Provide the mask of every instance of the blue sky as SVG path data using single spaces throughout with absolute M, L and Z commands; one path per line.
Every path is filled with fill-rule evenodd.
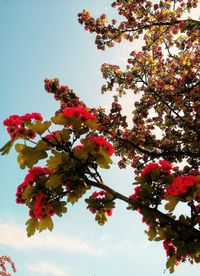
M 0 138 L 1 146 L 9 139 L 2 124 L 3 120 L 11 114 L 22 114 L 33 111 L 41 112 L 47 120 L 52 115 L 58 106 L 51 96 L 43 91 L 43 80 L 47 78 L 58 77 L 62 83 L 74 89 L 80 97 L 89 106 L 109 105 L 110 96 L 100 96 L 100 88 L 103 83 L 100 71 L 100 67 L 102 63 L 124 64 L 130 50 L 141 45 L 141 41 L 131 44 L 123 44 L 105 52 L 97 51 L 94 41 L 94 36 L 87 34 L 77 20 L 77 13 L 86 7 L 92 14 L 97 15 L 103 12 L 114 14 L 109 6 L 112 1 L 106 0 L 15 0 L 0 0 L 0 69 L 1 89 Z M 126 206 L 122 203 L 117 202 L 117 207 L 109 222 L 103 228 L 97 225 L 92 215 L 87 211 L 83 200 L 73 208 L 69 207 L 69 211 L 63 218 L 55 219 L 55 227 L 52 233 L 48 232 L 38 234 L 32 238 L 27 239 L 24 224 L 28 217 L 28 211 L 25 206 L 15 205 L 15 192 L 17 185 L 23 181 L 26 171 L 19 169 L 16 159 L 16 154 L 13 150 L 8 156 L 0 158 L 1 187 L 0 202 L 0 255 L 9 254 L 15 262 L 18 271 L 15 275 L 24 276 L 81 276 L 130 276 L 134 275 L 141 276 L 151 275 L 158 276 L 163 274 L 165 267 L 165 255 L 161 244 L 149 242 L 144 234 L 145 226 L 141 223 L 139 215 L 126 210 Z M 120 171 L 114 163 L 111 170 L 103 172 L 104 179 L 107 184 L 126 194 L 130 194 L 132 189 L 131 184 L 133 180 L 133 170 Z M 185 264 L 176 269 L 174 276 L 199 275 L 199 267 Z M 129 103 L 124 101 L 124 104 L 128 110 Z

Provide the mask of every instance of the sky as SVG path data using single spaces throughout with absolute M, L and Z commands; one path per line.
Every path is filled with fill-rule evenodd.
M 94 41 L 94 36 L 84 31 L 82 26 L 77 22 L 77 13 L 86 8 L 95 16 L 105 12 L 112 16 L 116 15 L 110 7 L 111 0 L 0 0 L 0 81 L 1 85 L 0 118 L 0 146 L 4 145 L 9 138 L 2 124 L 3 120 L 12 114 L 24 114 L 30 112 L 40 112 L 46 120 L 53 115 L 58 106 L 52 97 L 44 91 L 43 82 L 45 78 L 58 77 L 63 85 L 67 85 L 72 88 L 83 101 L 90 107 L 102 105 L 108 107 L 110 103 L 110 95 L 101 96 L 100 91 L 103 81 L 100 70 L 101 64 L 107 63 L 124 65 L 131 49 L 138 49 L 142 45 L 142 41 L 130 44 L 123 44 L 103 52 L 97 50 Z M 161 244 L 154 242 L 149 242 L 144 232 L 145 226 L 141 221 L 140 215 L 126 210 L 126 204 L 117 202 L 117 207 L 113 215 L 105 226 L 101 227 L 96 224 L 93 215 L 89 213 L 83 200 L 69 209 L 68 213 L 61 218 L 55 218 L 55 224 L 53 232 L 42 232 L 30 238 L 26 237 L 25 222 L 28 218 L 28 211 L 26 207 L 15 203 L 15 195 L 16 187 L 23 181 L 26 171 L 19 168 L 16 160 L 17 154 L 13 149 L 9 155 L 0 157 L 0 176 L 1 182 L 0 205 L 0 255 L 10 255 L 17 267 L 16 275 L 23 276 L 125 276 L 152 276 L 169 275 L 169 272 L 165 272 L 165 253 Z M 106 184 L 127 195 L 131 193 L 134 174 L 132 169 L 119 170 L 115 162 L 110 170 L 103 172 L 103 177 Z M 199 269 L 198 265 L 183 264 L 176 269 L 175 276 L 199 276 Z M 124 103 L 127 111 L 130 107 L 129 100 Z

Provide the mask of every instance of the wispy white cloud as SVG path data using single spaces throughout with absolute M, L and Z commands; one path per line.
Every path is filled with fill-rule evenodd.
M 32 249 L 32 250 L 40 248 L 40 249 L 49 250 L 57 248 L 58 249 L 71 252 L 87 254 L 98 256 L 102 256 L 103 252 L 89 242 L 78 237 L 76 237 L 66 233 L 65 236 L 56 234 L 49 232 L 39 234 L 34 236 L 30 238 L 26 237 L 25 230 L 14 224 L 0 224 L 0 244 L 6 245 L 15 248 L 24 250 L 25 249 Z
M 143 256 L 147 256 L 148 254 L 151 250 L 151 246 L 150 242 L 146 239 L 143 239 L 136 242 L 132 241 L 132 242 L 129 240 L 123 241 L 115 246 L 114 248 L 115 252 L 121 253 L 123 254 L 127 254 L 130 256 L 139 257 Z
M 30 272 L 39 273 L 39 275 L 48 276 L 70 276 L 70 275 L 67 271 L 66 272 L 67 268 L 59 267 L 56 265 L 49 262 L 41 262 L 34 264 L 35 265 L 29 264 L 27 266 L 27 268 Z

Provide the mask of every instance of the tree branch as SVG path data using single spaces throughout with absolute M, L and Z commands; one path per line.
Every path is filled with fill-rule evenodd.
M 97 182 L 91 181 L 93 180 L 88 180 L 88 181 L 91 186 L 99 188 L 104 190 L 111 194 L 114 198 L 114 199 L 118 199 L 125 202 L 129 205 L 133 206 L 135 210 L 136 209 L 140 209 L 148 212 L 150 216 L 154 217 L 160 221 L 157 223 L 162 225 L 162 227 L 165 226 L 170 225 L 173 229 L 175 231 L 181 236 L 184 234 L 187 236 L 187 240 L 190 241 L 196 241 L 200 242 L 200 231 L 195 228 L 193 228 L 189 225 L 185 224 L 184 223 L 174 219 L 170 216 L 161 212 L 158 210 L 145 205 L 140 202 L 136 200 L 133 200 L 125 196 L 109 187 L 103 183 Z
M 145 154 L 153 158 L 166 157 L 174 157 L 172 156 L 178 157 L 185 156 L 197 158 L 200 157 L 200 152 L 194 153 L 196 152 L 184 151 L 164 151 L 159 153 L 159 152 L 152 151 L 148 151 L 148 150 L 142 148 L 133 142 L 129 140 L 121 138 L 122 137 L 117 136 L 114 138 L 116 138 L 122 142 L 131 144 L 133 147 L 141 153 Z

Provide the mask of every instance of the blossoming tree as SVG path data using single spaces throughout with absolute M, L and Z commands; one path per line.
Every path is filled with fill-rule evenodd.
M 45 90 L 54 96 L 55 100 L 60 102 L 60 107 L 49 121 L 44 121 L 39 112 L 22 115 L 12 115 L 4 121 L 11 139 L 0 151 L 6 155 L 14 144 L 18 155 L 18 162 L 21 169 L 29 169 L 24 181 L 17 187 L 16 202 L 28 206 L 30 217 L 26 223 L 28 236 L 45 229 L 53 230 L 53 216 L 62 216 L 67 210 L 66 204 L 74 204 L 86 194 L 87 209 L 95 216 L 95 220 L 101 225 L 105 223 L 115 207 L 115 200 L 127 202 L 127 209 L 138 211 L 147 226 L 146 234 L 150 240 L 162 241 L 167 257 L 166 265 L 170 272 L 174 272 L 174 266 L 187 260 L 192 263 L 200 261 L 200 173 L 199 169 L 200 123 L 200 50 L 199 46 L 200 32 L 200 22 L 183 16 L 197 6 L 198 0 L 163 0 L 155 4 L 150 1 L 117 0 L 112 3 L 112 7 L 116 8 L 122 19 L 118 22 L 114 19 L 109 21 L 105 13 L 95 20 L 86 9 L 78 15 L 79 21 L 90 33 L 96 33 L 96 47 L 102 50 L 124 40 L 131 42 L 139 38 L 143 39 L 144 45 L 139 52 L 131 51 L 125 71 L 116 65 L 102 64 L 102 72 L 106 82 L 101 92 L 112 91 L 114 96 L 112 106 L 107 114 L 103 108 L 88 108 L 68 86 L 61 86 L 58 79 L 45 79 Z M 119 159 L 119 168 L 123 169 L 128 165 L 132 166 L 135 177 L 133 195 L 124 195 L 106 185 L 99 172 L 99 168 L 109 169 L 112 162 L 111 158 L 115 154 Z M 123 115 L 119 100 L 128 90 L 140 95 L 140 100 L 133 102 L 132 127 L 127 122 L 127 117 Z M 187 207 L 188 213 L 177 214 L 176 207 L 179 203 Z M 39 160 L 47 160 L 44 167 L 38 165 Z M 94 187 L 98 189 L 90 194 L 89 190 Z
M 14 263 L 9 256 L 3 255 L 5 256 L 1 256 L 0 259 L 0 267 L 2 270 L 0 271 L 0 275 L 3 276 L 11 276 L 11 274 L 7 271 L 6 264 L 7 263 L 9 263 L 12 268 L 12 270 L 15 274 L 16 270 L 16 268 Z

